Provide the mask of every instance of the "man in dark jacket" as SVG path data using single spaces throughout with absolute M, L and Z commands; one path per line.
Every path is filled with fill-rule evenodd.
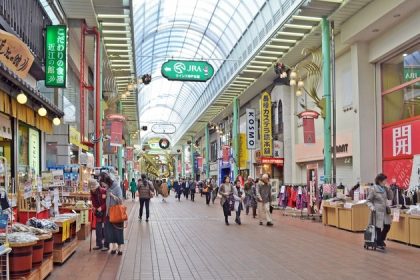
M 181 191 L 181 186 L 178 181 L 179 180 L 175 180 L 173 184 L 173 187 L 176 193 L 176 199 L 177 197 L 179 202 L 180 201 Z
M 96 247 L 93 248 L 93 250 L 97 250 L 108 251 L 109 249 L 109 244 L 106 243 L 104 224 L 105 220 L 106 206 L 106 189 L 101 187 L 98 182 L 94 179 L 90 179 L 88 183 L 90 190 L 90 196 L 92 203 L 93 207 L 93 211 L 96 219 Z
M 141 179 L 138 180 L 138 188 L 140 205 L 139 214 L 139 218 L 140 222 L 142 220 L 143 208 L 145 205 L 146 209 L 146 222 L 150 221 L 149 220 L 150 210 L 149 212 L 150 199 L 154 196 L 154 192 L 155 190 L 152 183 L 147 178 L 145 174 L 141 174 Z
M 194 201 L 195 197 L 196 189 L 197 184 L 196 181 L 192 180 L 190 180 L 189 185 L 189 189 L 191 197 L 191 201 L 195 202 Z

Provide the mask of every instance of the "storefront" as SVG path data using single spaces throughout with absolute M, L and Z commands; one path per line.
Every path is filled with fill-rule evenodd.
M 420 70 L 419 62 L 420 60 L 420 41 L 406 48 L 398 48 L 404 50 L 394 54 L 380 65 L 381 75 L 382 79 L 381 83 L 382 109 L 383 114 L 382 119 L 382 163 L 383 171 L 393 183 L 404 189 L 410 188 L 413 189 L 420 185 L 418 173 L 420 166 Z

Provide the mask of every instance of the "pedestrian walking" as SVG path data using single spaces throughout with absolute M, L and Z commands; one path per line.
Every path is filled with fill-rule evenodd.
M 223 211 L 225 219 L 225 225 L 229 225 L 228 217 L 231 216 L 231 211 L 234 210 L 234 202 L 233 191 L 233 187 L 230 182 L 230 176 L 226 175 L 223 180 L 223 182 L 219 189 L 219 194 L 221 197 L 220 203 L 223 209 Z
M 153 185 L 147 178 L 145 174 L 142 174 L 140 179 L 138 181 L 139 203 L 140 201 L 139 217 L 138 217 L 141 222 L 142 219 L 143 213 L 143 209 L 145 206 L 146 210 L 146 222 L 150 221 L 149 220 L 150 214 L 149 205 L 150 207 L 150 200 L 154 195 L 154 189 Z
M 241 187 L 241 183 L 238 179 L 236 182 L 235 180 L 235 187 L 233 190 L 233 194 L 235 202 L 234 207 L 236 214 L 235 222 L 239 225 L 241 225 L 241 221 L 240 216 L 241 212 L 243 209 L 243 202 L 245 195 Z
M 170 193 L 173 186 L 173 180 L 170 178 L 169 177 L 167 181 L 168 191 L 168 196 L 170 196 Z
M 251 176 L 249 176 L 246 183 L 244 185 L 244 189 L 245 197 L 244 202 L 246 211 L 246 215 L 249 215 L 249 211 L 251 207 L 252 209 L 253 218 L 256 218 L 257 211 L 257 206 L 256 189 L 255 184 L 256 184 Z
M 191 200 L 193 203 L 195 198 L 196 188 L 197 184 L 195 180 L 191 180 L 189 186 L 189 188 Z
M 207 179 L 207 181 L 203 190 L 203 192 L 205 195 L 206 201 L 206 205 L 209 205 L 210 203 L 212 191 L 212 186 L 209 179 L 208 181 Z
M 136 201 L 135 200 L 137 189 L 137 185 L 134 178 L 133 177 L 130 183 L 130 189 L 132 200 L 132 201 Z
M 180 201 L 181 194 L 182 192 L 181 188 L 181 184 L 177 181 L 179 180 L 175 180 L 174 182 L 175 198 L 179 199 L 177 200 Z
M 257 185 L 256 190 L 257 198 L 258 202 L 259 214 L 260 225 L 263 225 L 263 220 L 265 219 L 267 223 L 267 226 L 273 226 L 272 219 L 270 211 L 271 197 L 271 185 L 269 182 L 269 178 L 268 174 L 264 174 L 260 183 Z
M 210 188 L 212 191 L 212 203 L 214 204 L 216 197 L 217 199 L 219 188 L 215 183 L 214 179 L 212 179 L 214 178 L 210 179 Z
M 98 182 L 94 179 L 89 179 L 88 184 L 90 191 L 90 197 L 92 204 L 93 208 L 92 210 L 95 216 L 96 222 L 95 232 L 96 236 L 96 247 L 93 248 L 93 250 L 98 250 L 109 251 L 109 245 L 105 237 L 105 228 L 104 226 L 106 210 L 106 193 L 107 193 L 106 189 L 100 186 Z
M 108 244 L 111 249 L 111 254 L 115 254 L 122 255 L 122 246 L 124 243 L 124 222 L 118 223 L 111 223 L 109 219 L 109 210 L 112 206 L 117 205 L 122 203 L 123 199 L 122 193 L 118 180 L 113 181 L 108 173 L 102 172 L 100 175 L 100 184 L 107 190 L 106 199 L 106 204 L 105 227 L 105 232 L 106 244 Z
M 188 200 L 190 191 L 189 186 L 190 186 L 190 182 L 189 179 L 186 179 L 184 185 L 183 189 L 184 193 L 184 197 Z
M 169 194 L 168 186 L 166 181 L 164 178 L 160 187 L 162 198 L 162 202 L 166 202 L 165 198 L 167 198 Z
M 376 239 L 377 247 L 384 250 L 386 246 L 385 241 L 388 233 L 390 229 L 392 220 L 391 213 L 391 208 L 387 204 L 387 200 L 393 200 L 393 193 L 387 185 L 387 176 L 381 173 L 376 176 L 375 180 L 375 184 L 369 191 L 367 199 L 367 204 L 371 211 L 371 215 L 375 216 Z

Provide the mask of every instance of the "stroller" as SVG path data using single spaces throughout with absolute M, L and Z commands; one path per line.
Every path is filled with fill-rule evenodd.
M 376 222 L 376 213 L 377 212 L 373 211 L 371 213 L 371 222 L 367 227 L 364 233 L 364 248 L 367 250 L 371 249 L 370 248 L 375 251 L 376 251 L 377 245 L 376 238 L 377 240 L 376 231 L 376 226 L 375 228 Z

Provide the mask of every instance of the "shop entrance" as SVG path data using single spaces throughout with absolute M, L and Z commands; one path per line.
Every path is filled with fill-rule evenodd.
M 221 168 L 221 173 L 219 174 L 221 174 L 220 179 L 221 183 L 220 181 L 221 184 L 223 182 L 223 178 L 226 176 L 230 176 L 231 170 L 230 168 Z

